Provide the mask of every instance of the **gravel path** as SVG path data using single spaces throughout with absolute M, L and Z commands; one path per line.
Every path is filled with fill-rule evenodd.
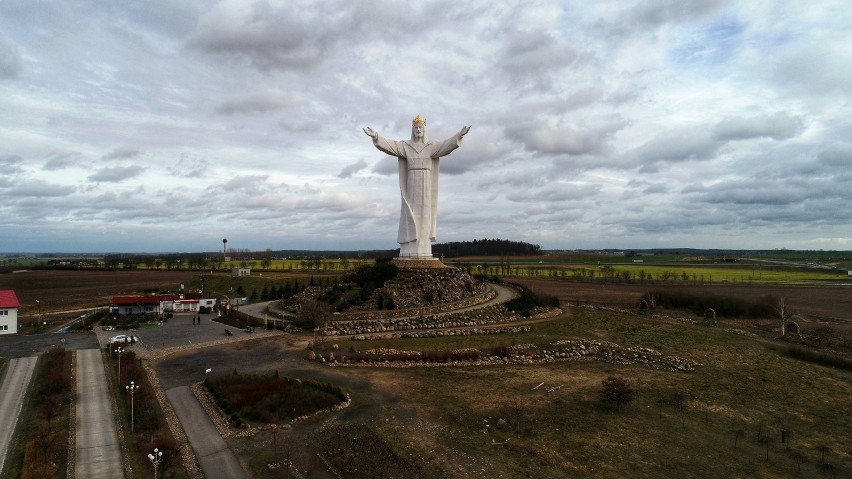
M 77 351 L 76 387 L 78 400 L 76 410 L 76 454 L 75 469 L 77 478 L 96 479 L 115 479 L 124 477 L 119 443 L 107 389 L 107 385 L 101 353 L 97 348 Z
M 20 413 L 24 395 L 34 371 L 38 356 L 29 357 L 10 360 L 7 370 L 0 389 L 0 471 L 2 471 L 8 447 Z
M 194 395 L 189 386 L 182 386 L 166 390 L 166 395 L 173 407 L 194 450 L 207 479 L 234 479 L 246 477 L 237 459 L 220 435 L 213 422 Z

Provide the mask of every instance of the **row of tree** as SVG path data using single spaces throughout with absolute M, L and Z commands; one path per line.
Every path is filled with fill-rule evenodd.
M 527 243 L 500 239 L 485 239 L 461 242 L 452 242 L 437 244 L 432 246 L 433 254 L 448 257 L 475 256 L 521 256 L 542 255 L 543 253 L 540 246 Z

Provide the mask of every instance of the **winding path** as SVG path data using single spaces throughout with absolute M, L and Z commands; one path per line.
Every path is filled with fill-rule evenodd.
M 2 471 L 6 455 L 21 409 L 24 400 L 24 396 L 34 371 L 38 356 L 32 356 L 10 360 L 5 376 L 0 387 L 0 473 Z
M 504 303 L 518 296 L 517 292 L 513 289 L 505 286 L 493 283 L 487 283 L 496 293 L 495 297 L 482 303 L 450 311 L 450 312 L 455 313 L 479 309 L 490 306 Z M 259 319 L 264 319 L 266 310 L 269 305 L 278 301 L 278 300 L 269 301 L 249 304 L 240 306 L 240 312 Z M 432 313 L 425 313 L 412 316 L 395 317 L 394 319 L 408 319 L 413 317 L 426 316 Z
M 201 466 L 207 479 L 234 479 L 246 477 L 237 459 L 220 435 L 212 421 L 192 392 L 190 386 L 181 386 L 166 390 L 166 396 L 173 407 Z

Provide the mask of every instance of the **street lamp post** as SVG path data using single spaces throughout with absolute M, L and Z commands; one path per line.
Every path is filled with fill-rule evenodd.
M 115 349 L 118 357 L 118 370 L 117 372 L 118 378 L 119 383 L 121 379 L 121 366 L 120 368 L 121 353 L 125 351 L 123 348 L 119 347 Z
M 135 385 L 134 381 L 131 381 L 129 386 L 126 386 L 126 390 L 131 393 L 131 432 L 134 432 L 135 421 L 134 412 L 134 394 L 137 389 L 141 386 Z
M 156 448 L 155 447 L 153 454 L 149 453 L 148 458 L 151 462 L 154 468 L 154 479 L 158 478 L 157 477 L 157 470 L 158 466 L 161 462 L 163 453 Z

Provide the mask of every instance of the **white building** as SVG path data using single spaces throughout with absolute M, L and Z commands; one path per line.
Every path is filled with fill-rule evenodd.
M 18 331 L 18 311 L 20 307 L 20 303 L 14 291 L 15 290 L 0 290 L 0 334 L 16 334 Z
M 251 272 L 251 268 L 232 268 L 231 272 L 231 276 L 234 277 L 250 276 Z

